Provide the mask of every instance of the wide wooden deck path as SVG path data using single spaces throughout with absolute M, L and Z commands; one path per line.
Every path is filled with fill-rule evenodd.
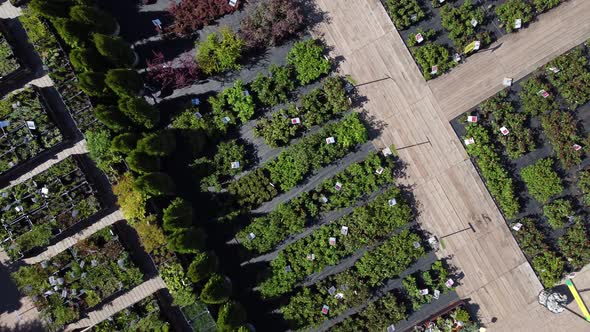
M 495 51 L 485 50 L 467 58 L 467 62 L 454 69 L 450 73 L 429 82 L 430 87 L 444 114 L 450 120 L 463 113 L 504 88 L 502 84 L 504 77 L 512 78 L 516 81 L 568 50 L 590 39 L 590 0 L 571 0 L 562 4 L 558 7 L 542 15 L 539 21 L 533 23 L 528 28 L 517 33 L 506 35 L 488 48 Z
M 404 182 L 412 187 L 421 209 L 419 221 L 424 228 L 441 238 L 449 234 L 466 230 L 444 238 L 444 249 L 438 253 L 442 256 L 451 255 L 451 262 L 465 274 L 458 289 L 459 295 L 478 306 L 478 315 L 490 331 L 557 331 L 564 330 L 581 331 L 588 327 L 584 321 L 569 313 L 554 315 L 538 305 L 536 298 L 542 287 L 522 253 L 449 124 L 449 117 L 422 76 L 379 0 L 316 0 L 320 9 L 326 12 L 327 21 L 317 29 L 316 35 L 322 35 L 329 46 L 333 47 L 333 57 L 342 56 L 341 70 L 343 74 L 350 74 L 358 82 L 360 93 L 369 99 L 363 107 L 374 126 L 381 129 L 375 144 L 379 149 L 394 143 L 402 160 L 407 163 L 407 176 Z M 556 22 L 564 32 L 570 22 Z M 481 95 L 471 97 L 478 102 L 485 98 Z M 456 110 L 464 106 L 456 101 Z M 578 6 L 583 1 L 571 1 Z M 470 223 L 476 231 L 468 230 Z M 521 59 L 519 63 L 527 63 L 527 59 Z M 482 80 L 482 84 L 496 85 Z M 587 275 L 578 275 L 578 280 Z M 570 38 L 564 33 L 563 38 Z

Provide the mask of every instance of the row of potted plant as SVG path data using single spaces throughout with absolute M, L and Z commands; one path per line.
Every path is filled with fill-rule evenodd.
M 40 94 L 34 88 L 26 88 L 10 94 L 0 101 L 0 120 L 3 124 L 0 128 L 0 175 L 45 151 L 62 142 L 63 138 L 61 132 L 48 108 L 41 98 Z
M 355 208 L 352 212 L 315 230 L 311 234 L 288 245 L 271 263 L 271 276 L 260 285 L 260 290 L 263 296 L 271 297 L 283 294 L 291 290 L 296 284 L 310 274 L 322 271 L 325 267 L 338 264 L 342 259 L 349 256 L 363 248 L 372 246 L 384 240 L 400 227 L 409 223 L 413 216 L 410 206 L 401 196 L 401 191 L 397 188 L 391 188 L 366 205 Z M 377 271 L 373 271 L 375 276 L 379 276 Z M 370 277 L 367 282 L 374 278 Z
M 357 146 L 367 141 L 367 130 L 357 113 L 352 113 L 340 121 L 326 125 L 319 132 L 304 137 L 281 152 L 277 158 L 267 163 L 230 184 L 228 188 L 229 192 L 237 197 L 238 203 L 243 207 L 255 207 L 275 197 L 280 192 L 286 192 L 302 182 L 309 174 L 320 169 L 341 158 L 350 152 L 354 151 Z
M 324 182 L 311 191 L 302 193 L 287 203 L 281 204 L 274 210 L 265 216 L 255 218 L 250 224 L 237 233 L 236 237 L 245 248 L 260 254 L 270 250 L 290 236 L 302 231 L 306 226 L 318 221 L 319 213 L 332 211 L 339 208 L 353 205 L 357 200 L 370 194 L 383 186 L 394 182 L 393 173 L 394 164 L 391 160 L 379 157 L 376 153 L 371 153 L 364 161 L 353 164 Z M 340 184 L 338 190 L 335 184 Z
M 64 326 L 77 320 L 115 294 L 121 294 L 139 284 L 143 281 L 143 274 L 130 259 L 129 254 L 119 241 L 112 228 L 108 227 L 98 232 L 89 238 L 76 244 L 72 247 L 49 260 L 33 265 L 22 266 L 12 275 L 19 288 L 24 294 L 31 296 L 45 321 L 47 327 L 52 331 L 63 330 Z
M 12 47 L 6 39 L 3 34 L 0 33 L 0 81 L 4 77 L 8 76 L 19 69 L 21 67 L 19 59 L 15 55 Z
M 365 303 L 376 290 L 388 280 L 395 278 L 402 272 L 408 268 L 427 251 L 420 244 L 420 236 L 408 230 L 404 230 L 383 243 L 374 250 L 366 252 L 353 266 L 346 270 L 326 278 L 311 286 L 302 288 L 299 292 L 291 297 L 288 304 L 279 309 L 283 316 L 294 328 L 310 328 L 318 325 L 323 321 L 337 317 L 348 309 Z M 386 273 L 376 275 L 374 271 L 381 271 Z M 375 281 L 369 284 L 369 280 Z
M 106 320 L 93 327 L 93 331 L 97 332 L 132 331 L 169 331 L 171 327 L 167 319 L 162 313 L 156 297 L 152 295 L 125 309 L 110 317 Z
M 426 270 L 416 272 L 402 280 L 402 287 L 393 289 L 385 295 L 370 303 L 360 312 L 347 318 L 338 324 L 331 328 L 337 332 L 370 330 L 375 331 L 385 331 L 391 326 L 395 327 L 398 322 L 405 320 L 412 314 L 420 310 L 422 305 L 434 301 L 441 295 L 451 291 L 455 288 L 446 284 L 449 279 L 449 272 L 442 261 L 436 261 Z M 461 311 L 456 313 L 454 311 L 430 321 L 447 326 L 447 317 L 452 317 L 456 319 L 452 324 L 455 328 L 457 320 L 463 324 L 474 323 L 467 312 L 462 308 Z M 445 319 L 443 323 L 439 318 Z
M 80 88 L 76 76 L 65 52 L 60 45 L 55 35 L 47 24 L 39 17 L 27 10 L 24 15 L 19 16 L 19 20 L 25 29 L 30 43 L 34 46 L 48 72 L 48 73 L 68 110 L 78 125 L 79 129 L 83 132 L 91 128 L 96 124 L 96 120 L 92 114 L 92 106 L 89 98 Z
M 52 166 L 46 171 L 22 183 L 1 191 L 0 196 L 0 205 L 2 209 L 0 213 L 0 220 L 2 224 L 2 246 L 13 260 L 32 248 L 49 244 L 50 239 L 63 230 L 97 213 L 101 209 L 101 204 L 91 184 L 75 160 L 71 157 Z

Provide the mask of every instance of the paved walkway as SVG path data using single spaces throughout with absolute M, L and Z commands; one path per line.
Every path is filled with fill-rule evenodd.
M 429 85 L 446 118 L 450 120 L 463 113 L 504 88 L 502 82 L 504 77 L 508 77 L 518 80 L 568 50 L 582 43 L 590 38 L 590 0 L 569 0 L 558 7 L 540 16 L 539 20 L 520 32 L 507 35 L 496 42 L 489 48 L 499 47 L 493 51 L 482 51 L 468 58 L 466 62 L 440 78 L 429 81 Z
M 78 154 L 85 154 L 88 152 L 85 140 L 81 140 L 73 146 L 69 148 L 63 150 L 57 153 L 54 158 L 50 159 L 43 163 L 39 165 L 30 171 L 22 175 L 18 178 L 10 182 L 10 184 L 5 188 L 9 188 L 13 186 L 21 183 L 47 170 L 52 166 L 65 159 L 73 155 Z
M 87 318 L 82 319 L 75 323 L 69 325 L 65 327 L 65 331 L 73 331 L 79 329 L 84 329 L 84 331 L 96 325 L 124 309 L 129 307 L 153 294 L 162 288 L 167 288 L 164 282 L 159 276 L 146 281 L 123 295 L 106 304 L 99 309 L 89 313 Z
M 372 118 L 374 126 L 380 127 L 381 133 L 375 144 L 379 149 L 394 143 L 402 160 L 407 163 L 405 184 L 411 185 L 421 212 L 418 220 L 422 227 L 440 237 L 459 232 L 444 238 L 444 249 L 440 251 L 441 256 L 452 255 L 451 262 L 465 274 L 457 291 L 460 296 L 475 304 L 481 321 L 492 331 L 555 331 L 564 330 L 581 331 L 588 327 L 584 321 L 568 313 L 557 315 L 551 314 L 535 302 L 542 287 L 518 246 L 451 127 L 447 115 L 421 74 L 379 0 L 350 0 L 346 1 L 316 0 L 319 7 L 327 13 L 328 21 L 320 26 L 316 34 L 322 34 L 328 45 L 333 47 L 333 56 L 342 56 L 341 72 L 350 75 L 359 83 L 359 92 L 368 99 L 364 106 Z M 526 327 L 522 326 L 523 316 L 534 316 Z M 565 32 L 571 22 L 555 22 Z M 578 311 L 575 305 L 570 305 L 571 310 Z M 476 231 L 469 230 L 470 223 Z M 572 1 L 579 5 L 580 1 Z
M 86 239 L 102 229 L 111 225 L 120 220 L 124 220 L 123 213 L 119 210 L 116 211 L 106 216 L 88 227 L 73 235 L 53 245 L 48 247 L 45 251 L 38 255 L 33 257 L 22 260 L 27 264 L 35 264 L 50 259 L 55 256 L 71 247 L 80 241 Z

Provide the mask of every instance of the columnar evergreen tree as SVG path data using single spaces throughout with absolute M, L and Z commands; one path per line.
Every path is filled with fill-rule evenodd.
M 80 5 L 76 5 L 71 7 L 69 13 L 71 18 L 75 21 L 91 27 L 93 31 L 106 34 L 113 34 L 117 26 L 117 23 L 113 17 L 109 14 L 97 8 L 89 6 Z
M 246 320 L 246 313 L 243 307 L 240 303 L 233 301 L 224 304 L 221 308 L 218 315 L 217 324 L 218 330 L 221 332 L 232 332 L 239 328 Z
M 188 269 L 187 275 L 192 281 L 196 283 L 204 280 L 217 271 L 219 262 L 217 257 L 215 253 L 211 251 L 207 252 L 203 252 L 196 254 Z
M 155 133 L 151 133 L 147 135 L 138 142 L 138 148 L 146 153 L 153 155 L 160 156 L 166 156 L 171 154 L 176 148 L 176 140 L 174 132 L 170 130 L 165 130 L 160 132 Z
M 102 71 L 104 68 L 104 60 L 97 50 L 93 46 L 86 48 L 76 48 L 72 49 L 69 55 L 70 62 L 73 66 L 78 72 L 89 71 Z
M 205 232 L 198 228 L 192 228 L 186 229 L 180 229 L 167 236 L 168 240 L 168 249 L 174 252 L 181 253 L 190 254 L 198 252 L 204 248 L 205 242 L 207 237 Z
M 170 176 L 165 173 L 159 172 L 154 172 L 143 175 L 139 177 L 135 180 L 134 185 L 135 189 L 149 196 L 165 196 L 174 195 L 176 188 L 174 183 Z
M 78 75 L 78 79 L 80 88 L 88 95 L 97 97 L 102 96 L 108 94 L 108 88 L 105 83 L 105 74 L 98 72 L 85 72 Z
M 161 162 L 159 158 L 155 156 L 144 153 L 145 152 L 135 150 L 129 153 L 125 160 L 130 169 L 136 172 L 141 173 L 147 173 L 159 171 L 161 168 Z
M 106 75 L 105 82 L 110 89 L 114 91 L 117 95 L 121 96 L 134 95 L 138 95 L 143 88 L 143 81 L 140 75 L 135 70 L 127 69 L 110 69 Z
M 227 301 L 231 295 L 232 290 L 232 286 L 231 282 L 227 277 L 217 274 L 211 276 L 203 288 L 200 295 L 200 299 L 205 303 L 210 304 L 218 304 L 223 303 Z
M 131 133 L 123 133 L 119 135 L 114 137 L 111 143 L 111 149 L 117 152 L 128 153 L 135 149 L 137 145 L 137 141 L 141 138 L 138 134 L 130 132 Z
M 135 60 L 135 55 L 129 44 L 119 37 L 115 37 L 97 33 L 93 34 L 93 40 L 97 51 L 116 66 L 123 67 L 128 67 L 132 66 Z
M 138 97 L 124 97 L 120 99 L 118 104 L 120 111 L 136 124 L 144 127 L 149 129 L 154 127 L 159 120 L 160 116 L 158 110 L 153 106 L 148 103 L 145 99 Z
M 131 121 L 118 109 L 114 106 L 98 105 L 94 108 L 94 113 L 97 119 L 110 129 L 116 132 L 126 130 L 132 127 Z
M 179 197 L 172 201 L 164 211 L 163 220 L 163 228 L 167 231 L 173 232 L 178 229 L 190 228 L 193 224 L 193 209 L 191 203 Z

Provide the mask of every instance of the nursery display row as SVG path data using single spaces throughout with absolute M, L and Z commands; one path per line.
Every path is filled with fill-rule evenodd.
M 93 327 L 92 331 L 98 332 L 151 331 L 159 331 L 164 332 L 170 330 L 170 324 L 165 317 L 155 296 L 152 295 L 129 307 L 118 313 L 106 320 Z
M 480 1 L 465 0 L 461 1 L 429 0 L 382 0 L 388 13 L 414 57 L 426 80 L 438 77 L 457 65 L 466 57 L 486 47 L 506 33 L 514 32 L 523 29 L 539 15 L 559 5 L 564 0 L 520 0 Z
M 56 124 L 54 115 L 46 105 L 39 92 L 33 88 L 25 88 L 25 89 L 13 92 L 0 101 L 0 175 L 62 142 L 63 138 L 60 129 Z
M 280 295 L 290 291 L 295 284 L 311 274 L 321 272 L 325 267 L 338 264 L 342 259 L 364 248 L 370 247 L 379 243 L 391 235 L 396 229 L 409 223 L 413 216 L 408 203 L 404 201 L 398 188 L 391 188 L 366 205 L 355 208 L 351 213 L 318 228 L 310 235 L 288 245 L 271 263 L 271 276 L 260 285 L 262 295 L 268 297 Z M 379 271 L 373 271 L 376 278 Z
M 93 114 L 90 100 L 86 94 L 80 89 L 79 84 L 69 61 L 67 55 L 60 45 L 55 35 L 47 24 L 41 18 L 29 11 L 25 11 L 24 15 L 19 16 L 19 20 L 26 31 L 29 41 L 40 56 L 47 69 L 48 73 L 65 104 L 67 109 L 72 116 L 81 132 L 84 132 L 95 125 L 96 119 Z
M 91 182 L 90 182 L 74 157 L 69 157 L 30 179 L 24 182 L 0 191 L 0 219 L 2 226 L 0 233 L 3 248 L 12 259 L 17 259 L 30 249 L 48 245 L 51 239 L 62 231 L 95 214 L 101 209 L 101 204 Z
M 302 193 L 288 202 L 279 205 L 275 210 L 264 216 L 256 218 L 236 235 L 239 242 L 246 248 L 259 254 L 269 251 L 288 237 L 303 231 L 305 227 L 311 225 L 319 219 L 321 212 L 328 212 L 341 208 L 351 206 L 359 199 L 372 193 L 382 186 L 393 183 L 394 179 L 393 175 L 394 165 L 392 160 L 380 157 L 372 152 L 364 161 L 353 164 L 324 182 L 311 191 Z
M 13 273 L 13 277 L 22 292 L 32 298 L 45 321 L 45 326 L 51 331 L 60 331 L 66 325 L 77 320 L 115 294 L 120 294 L 140 284 L 143 280 L 143 274 L 130 259 L 129 255 L 111 228 L 105 228 L 86 240 L 79 242 L 71 248 L 47 261 L 35 265 L 23 266 Z
M 585 123 L 590 111 L 590 57 L 588 45 L 582 45 L 562 55 L 527 77 L 482 103 L 475 109 L 451 122 L 458 135 L 463 138 L 468 153 L 476 165 L 490 192 L 507 219 L 512 219 L 510 226 L 522 249 L 545 286 L 550 287 L 559 282 L 565 273 L 578 270 L 590 261 L 590 242 L 588 238 L 588 224 L 584 217 L 589 207 L 584 196 L 588 189 L 585 181 L 587 170 L 581 170 L 580 165 L 586 164 L 589 149 L 588 128 Z
M 449 278 L 449 272 L 442 261 L 435 261 L 428 270 L 415 272 L 402 280 L 402 287 L 391 290 L 382 297 L 370 303 L 360 312 L 347 318 L 341 323 L 335 326 L 331 330 L 339 332 L 360 331 L 385 331 L 392 327 L 394 328 L 398 322 L 405 320 L 413 313 L 419 311 L 422 306 L 438 299 L 441 294 L 445 294 L 453 289 L 447 285 Z M 465 326 L 477 326 L 466 310 L 462 308 L 457 308 L 431 321 L 436 324 L 437 330 L 429 323 L 424 324 L 436 331 L 454 332 Z M 416 326 L 420 332 L 420 326 Z
M 12 47 L 3 34 L 4 33 L 0 33 L 0 80 L 10 75 L 22 67 L 19 60 L 15 55 Z

